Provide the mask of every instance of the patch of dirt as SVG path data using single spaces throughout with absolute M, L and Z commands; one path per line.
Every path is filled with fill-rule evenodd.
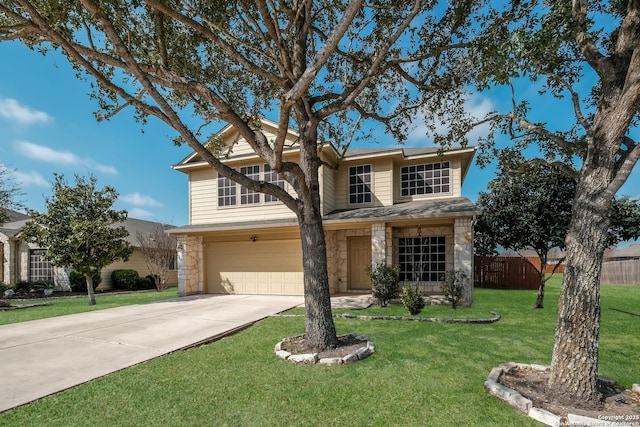
M 318 353 L 318 358 L 341 358 L 346 356 L 355 352 L 360 348 L 366 346 L 366 341 L 362 341 L 356 338 L 353 334 L 338 336 L 338 345 L 333 348 L 326 349 Z M 302 335 L 285 339 L 280 348 L 293 354 L 303 354 L 316 353 L 315 349 L 311 347 L 306 343 L 304 335 Z
M 640 420 L 636 418 L 629 418 L 629 416 L 640 416 L 640 394 L 611 383 L 600 381 L 599 387 L 604 400 L 601 404 L 570 401 L 563 395 L 548 386 L 550 372 L 527 368 L 516 368 L 504 373 L 500 378 L 499 382 L 503 385 L 516 391 L 526 398 L 532 401 L 534 407 L 541 408 L 561 417 L 565 418 L 569 413 L 601 420 L 603 416 L 628 416 L 622 419 L 632 420 Z

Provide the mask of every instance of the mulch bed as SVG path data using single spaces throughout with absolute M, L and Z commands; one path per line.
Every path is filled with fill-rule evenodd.
M 498 381 L 503 385 L 516 391 L 526 398 L 532 401 L 534 407 L 541 408 L 561 417 L 566 417 L 569 413 L 601 420 L 603 416 L 628 416 L 620 419 L 637 419 L 633 416 L 640 415 L 640 394 L 623 388 L 613 382 L 601 381 L 599 385 L 604 401 L 600 404 L 588 404 L 584 402 L 569 401 L 567 398 L 548 386 L 550 372 L 526 368 L 515 368 L 503 374 Z
M 318 353 L 318 358 L 341 358 L 353 353 L 364 346 L 366 346 L 366 341 L 364 342 L 356 338 L 353 334 L 340 336 L 338 338 L 338 345 L 334 348 L 326 349 Z M 305 342 L 304 334 L 300 336 L 292 337 L 287 339 L 282 343 L 281 348 L 286 351 L 292 354 L 301 354 L 316 353 L 316 351 Z

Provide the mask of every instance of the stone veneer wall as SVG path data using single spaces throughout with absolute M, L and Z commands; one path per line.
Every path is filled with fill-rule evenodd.
M 460 218 L 455 220 L 454 229 L 455 234 L 454 241 L 455 245 L 454 252 L 455 256 L 454 265 L 454 269 L 464 271 L 468 277 L 468 281 L 465 288 L 463 298 L 470 304 L 473 300 L 473 260 L 472 227 L 472 218 Z
M 359 229 L 337 230 L 333 230 L 326 233 L 328 268 L 329 278 L 331 293 L 346 292 L 349 290 L 348 279 L 348 246 L 347 242 L 349 237 L 371 236 L 371 228 L 357 228 Z
M 184 296 L 204 293 L 203 266 L 203 250 L 202 237 L 196 236 L 177 236 L 177 270 L 179 287 L 178 292 L 180 296 Z

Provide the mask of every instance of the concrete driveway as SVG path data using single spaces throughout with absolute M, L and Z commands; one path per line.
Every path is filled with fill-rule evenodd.
M 303 297 L 281 296 L 222 295 L 178 298 L 174 300 L 129 306 L 0 326 L 0 362 L 3 372 L 0 376 L 0 412 L 32 401 L 153 358 L 222 336 L 271 315 L 288 309 L 303 303 Z

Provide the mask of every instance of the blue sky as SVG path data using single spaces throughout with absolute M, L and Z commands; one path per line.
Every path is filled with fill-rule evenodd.
M 97 102 L 89 98 L 89 82 L 79 81 L 64 57 L 53 53 L 43 56 L 14 42 L 0 43 L 0 58 L 4 66 L 0 68 L 0 162 L 10 169 L 15 170 L 15 180 L 25 194 L 22 199 L 27 207 L 41 211 L 45 210 L 45 197 L 50 196 L 53 173 L 62 173 L 70 182 L 76 174 L 84 176 L 96 175 L 99 186 L 112 185 L 120 194 L 115 208 L 128 210 L 130 217 L 181 225 L 188 224 L 188 199 L 187 176 L 171 169 L 171 165 L 176 164 L 192 151 L 187 147 L 176 147 L 170 139 L 176 134 L 164 124 L 152 118 L 144 128 L 134 120 L 132 109 L 125 110 L 109 120 L 98 123 L 92 113 L 97 110 Z M 475 201 L 479 191 L 486 190 L 486 184 L 494 177 L 493 168 L 479 169 L 474 163 L 463 186 L 463 195 Z M 504 91 L 487 92 L 473 99 L 468 106 L 479 116 L 508 102 Z M 636 198 L 640 198 L 640 173 L 637 166 L 620 193 Z M 562 114 L 541 98 L 544 115 L 560 121 L 571 111 Z M 429 145 L 419 128 L 408 137 L 407 146 Z M 391 136 L 380 134 L 379 146 L 393 146 L 395 142 Z M 472 145 L 474 137 L 483 131 L 479 130 L 470 138 Z

